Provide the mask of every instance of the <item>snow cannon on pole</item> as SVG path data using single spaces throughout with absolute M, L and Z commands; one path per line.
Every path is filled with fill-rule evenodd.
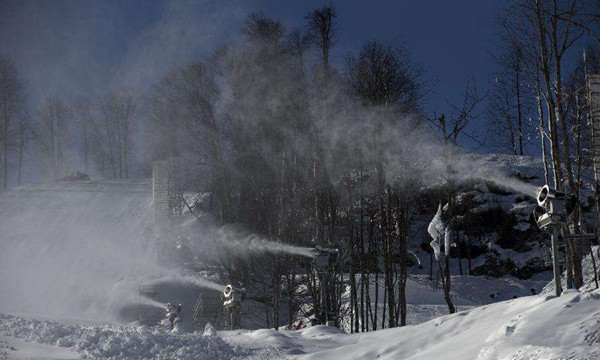
M 245 299 L 246 295 L 245 289 L 241 289 L 235 288 L 231 285 L 227 285 L 223 292 L 223 299 L 224 301 L 223 306 L 225 318 L 225 328 L 229 328 L 231 330 L 235 330 L 240 328 L 241 322 L 241 302 Z
M 552 257 L 555 291 L 557 298 L 561 293 L 560 270 L 558 256 L 558 241 L 561 230 L 567 223 L 569 217 L 573 212 L 577 204 L 577 197 L 573 195 L 551 188 L 547 184 L 539 190 L 537 198 L 538 206 L 534 209 L 533 213 L 536 223 L 540 229 L 550 232 L 551 236 Z
M 572 214 L 577 204 L 577 196 L 553 189 L 546 185 L 539 190 L 537 199 L 538 205 L 534 211 L 534 217 L 537 224 L 540 228 L 544 229 L 548 227 L 559 227 L 565 225 L 569 216 Z
M 337 320 L 333 311 L 332 310 L 332 286 L 333 268 L 337 262 L 339 253 L 338 249 L 324 248 L 317 246 L 313 251 L 313 270 L 316 274 L 319 280 L 320 292 L 320 310 L 316 319 L 318 324 L 330 326 L 336 326 Z
M 166 313 L 166 319 L 169 326 L 171 330 L 175 330 L 179 325 L 181 322 L 181 315 L 182 305 L 180 304 L 175 304 L 167 303 L 165 307 Z

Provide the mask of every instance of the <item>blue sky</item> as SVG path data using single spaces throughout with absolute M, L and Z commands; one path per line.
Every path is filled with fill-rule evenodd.
M 97 96 L 116 86 L 147 87 L 161 77 L 167 69 L 208 54 L 221 42 L 233 40 L 248 13 L 260 11 L 283 22 L 288 28 L 304 26 L 304 14 L 312 8 L 330 3 L 327 1 L 277 1 L 257 0 L 241 1 L 127 0 L 123 1 L 9 0 L 0 3 L 0 56 L 9 56 L 17 63 L 34 104 L 47 96 L 61 96 L 67 99 L 79 95 Z M 485 88 L 489 74 L 495 68 L 487 52 L 493 48 L 495 17 L 505 2 L 496 0 L 446 0 L 348 1 L 333 1 L 338 11 L 339 42 L 333 54 L 333 62 L 341 65 L 346 55 L 357 51 L 365 41 L 376 39 L 392 41 L 403 38 L 412 47 L 414 58 L 426 67 L 428 80 L 437 82 L 434 92 L 429 96 L 428 111 L 448 112 L 447 101 L 458 102 L 470 72 L 474 74 L 481 87 Z

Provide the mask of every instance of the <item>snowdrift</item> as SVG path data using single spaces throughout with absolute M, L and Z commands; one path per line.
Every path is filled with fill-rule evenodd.
M 234 350 L 212 331 L 198 334 L 177 334 L 160 327 L 135 327 L 104 325 L 84 326 L 60 324 L 55 322 L 21 318 L 0 314 L 0 333 L 29 341 L 69 348 L 86 358 L 99 359 L 127 360 L 140 359 L 174 359 L 185 360 L 190 359 L 209 360 L 230 359 L 235 355 Z M 3 352 L 9 357 L 12 351 L 8 349 Z M 0 350 L 0 358 L 3 356 Z

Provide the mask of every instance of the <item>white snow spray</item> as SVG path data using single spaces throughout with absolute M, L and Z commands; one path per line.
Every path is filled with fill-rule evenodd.
M 300 247 L 273 241 L 266 239 L 255 234 L 251 234 L 245 235 L 237 234 L 231 229 L 224 227 L 217 229 L 217 235 L 216 240 L 223 244 L 225 247 L 253 252 L 279 254 L 296 255 L 306 257 L 313 257 L 313 249 L 308 247 Z
M 507 175 L 506 171 L 498 167 L 491 167 L 486 164 L 466 156 L 461 156 L 457 157 L 453 156 L 443 160 L 435 159 L 432 163 L 432 168 L 437 172 L 443 174 L 449 174 L 447 177 L 458 181 L 479 180 L 490 182 L 502 188 L 508 189 L 528 196 L 533 198 L 537 198 L 540 187 L 523 181 L 515 177 Z
M 190 283 L 200 287 L 215 290 L 221 292 L 225 289 L 226 285 L 219 284 L 205 278 L 189 275 L 177 275 L 173 275 L 167 276 L 154 280 L 153 283 L 182 283 L 180 284 Z
M 518 180 L 514 178 L 502 177 L 498 177 L 494 178 L 487 178 L 483 180 L 490 181 L 499 186 L 509 188 L 513 190 L 533 198 L 537 198 L 540 188 L 540 187 Z
M 200 223 L 195 219 L 190 219 L 181 224 L 185 235 L 189 240 L 194 252 L 201 253 L 215 245 L 221 246 L 242 256 L 245 254 L 258 253 L 283 254 L 307 257 L 314 257 L 313 248 L 308 247 L 296 246 L 284 243 L 273 241 L 252 233 L 237 228 L 233 226 L 217 226 L 206 223 Z
M 165 308 L 166 304 L 149 298 L 147 297 L 139 296 L 139 298 L 132 302 L 136 304 L 146 305 L 158 308 Z

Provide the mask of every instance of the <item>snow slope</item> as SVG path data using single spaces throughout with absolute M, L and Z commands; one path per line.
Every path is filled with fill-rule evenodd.
M 0 192 L 0 290 L 0 312 L 20 312 L 87 317 L 105 317 L 114 305 L 123 303 L 123 294 L 136 293 L 139 282 L 127 280 L 141 274 L 151 273 L 156 266 L 152 229 L 152 194 L 150 181 L 101 182 L 70 182 L 23 186 Z
M 228 332 L 222 335 L 231 344 L 256 347 L 267 346 L 273 349 L 271 353 L 286 354 L 289 358 L 316 359 L 322 360 L 333 359 L 438 359 L 453 360 L 476 359 L 526 359 L 530 360 L 553 359 L 596 359 L 600 357 L 600 290 L 589 293 L 568 292 L 559 298 L 542 295 L 525 297 L 485 306 L 441 317 L 419 325 L 360 334 L 346 334 L 334 329 L 319 327 L 289 332 L 277 332 L 270 330 Z
M 0 315 L 0 335 L 69 348 L 81 355 L 101 359 L 345 359 L 438 359 L 453 360 L 476 359 L 482 360 L 509 359 L 541 360 L 546 359 L 598 359 L 600 355 L 600 289 L 585 293 L 568 291 L 558 298 L 548 295 L 529 296 L 488 305 L 437 318 L 418 325 L 359 334 L 347 334 L 338 329 L 320 326 L 294 331 L 276 331 L 271 329 L 227 331 L 216 334 L 212 332 L 185 334 L 172 333 L 162 329 L 130 326 L 92 325 L 68 325 L 4 315 Z M 11 356 L 12 350 L 4 350 Z

